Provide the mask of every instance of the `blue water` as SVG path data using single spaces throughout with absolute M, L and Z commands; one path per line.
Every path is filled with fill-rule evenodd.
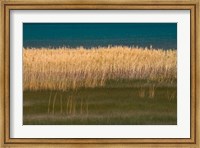
M 127 46 L 150 47 L 151 45 L 153 48 L 170 49 L 177 49 L 177 23 L 23 23 L 23 47 L 60 47 L 64 46 L 73 48 L 82 46 L 86 48 L 96 47 L 101 46 L 114 46 L 118 45 Z

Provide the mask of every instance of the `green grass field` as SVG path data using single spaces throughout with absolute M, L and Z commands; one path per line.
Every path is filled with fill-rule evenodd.
M 61 91 L 52 91 L 48 90 L 34 91 L 24 91 L 23 96 L 24 101 L 23 106 L 23 124 L 26 125 L 177 125 L 177 107 L 176 84 L 168 84 L 164 83 L 159 84 L 155 84 L 144 81 L 110 81 L 104 87 L 88 88 L 80 88 L 75 90 Z

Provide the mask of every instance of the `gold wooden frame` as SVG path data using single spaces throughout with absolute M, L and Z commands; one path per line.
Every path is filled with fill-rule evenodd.
M 96 0 L 98 1 L 86 0 L 82 1 L 74 0 L 75 1 L 69 0 L 66 1 L 62 0 L 55 0 L 57 1 L 49 0 L 3 0 L 0 1 L 1 5 L 1 21 L 0 25 L 1 30 L 0 51 L 0 65 L 1 65 L 0 69 L 1 73 L 0 82 L 1 83 L 0 94 L 1 98 L 0 99 L 0 123 L 1 127 L 0 136 L 1 144 L 0 146 L 4 147 L 17 146 L 30 146 L 31 143 L 35 146 L 49 146 L 53 144 L 57 144 L 54 146 L 89 146 L 93 147 L 101 145 L 104 146 L 118 147 L 120 146 L 139 147 L 143 146 L 154 147 L 172 146 L 173 147 L 200 147 L 200 131 L 199 133 L 200 125 L 200 106 L 199 101 L 200 93 L 198 90 L 200 89 L 199 85 L 200 59 L 199 61 L 200 56 L 199 25 L 199 0 L 183 0 L 185 1 L 177 0 L 172 1 L 166 0 L 162 1 L 156 0 L 139 0 L 141 1 L 133 0 L 121 0 L 117 1 L 111 0 Z M 88 139 L 47 139 L 43 138 L 39 139 L 33 138 L 28 139 L 10 138 L 10 104 L 9 100 L 10 86 L 10 82 L 9 78 L 10 72 L 9 66 L 10 54 L 9 46 L 10 30 L 9 26 L 10 10 L 22 10 L 24 9 L 49 9 L 47 10 L 60 9 L 64 10 L 73 9 L 104 9 L 102 10 L 111 9 L 121 10 L 124 9 L 151 10 L 190 10 L 190 14 L 191 18 L 190 22 L 191 26 L 191 40 L 190 38 L 191 44 L 191 137 L 187 139 L 161 139 L 163 138 L 155 139 L 141 139 L 137 138 L 131 139 L 94 139 L 96 138 Z

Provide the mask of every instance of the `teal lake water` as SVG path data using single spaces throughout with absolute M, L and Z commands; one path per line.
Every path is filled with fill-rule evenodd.
M 152 46 L 153 48 L 170 49 L 177 49 L 177 23 L 23 23 L 23 47 L 49 47 L 53 48 L 60 47 L 64 46 L 73 48 L 82 46 L 86 48 L 96 47 L 101 46 L 101 47 L 121 45 L 124 46 L 129 46 L 148 47 Z

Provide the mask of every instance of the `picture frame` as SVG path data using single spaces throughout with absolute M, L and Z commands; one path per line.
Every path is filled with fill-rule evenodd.
M 199 133 L 200 121 L 199 117 L 200 109 L 199 99 L 200 95 L 199 91 L 199 57 L 200 59 L 199 50 L 200 43 L 199 38 L 199 1 L 194 0 L 190 1 L 182 1 L 178 0 L 174 1 L 143 1 L 145 0 L 139 1 L 134 0 L 132 1 L 127 0 L 121 1 L 116 1 L 112 0 L 106 1 L 64 1 L 60 0 L 56 1 L 48 1 L 44 0 L 40 1 L 28 0 L 20 0 L 22 1 L 14 0 L 8 1 L 4 0 L 1 2 L 1 48 L 0 52 L 1 66 L 1 105 L 0 109 L 1 113 L 0 116 L 1 132 L 0 136 L 1 140 L 1 147 L 28 146 L 71 146 L 91 146 L 93 147 L 104 146 L 116 147 L 120 146 L 141 147 L 145 146 L 150 147 L 163 147 L 167 146 L 174 147 L 200 147 L 200 142 L 199 144 L 200 137 Z M 190 10 L 190 36 L 191 34 L 190 42 L 191 62 L 190 60 L 191 74 L 191 81 L 190 114 L 190 138 L 10 138 L 10 88 L 12 84 L 10 84 L 10 37 L 11 39 L 10 30 L 10 14 L 11 10 Z

